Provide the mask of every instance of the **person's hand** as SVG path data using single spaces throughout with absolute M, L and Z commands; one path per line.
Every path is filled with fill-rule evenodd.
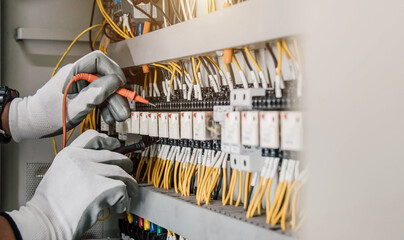
M 60 69 L 42 88 L 38 90 L 34 96 L 14 99 L 11 103 L 9 113 L 9 126 L 12 138 L 18 142 L 22 140 L 49 137 L 62 134 L 62 106 L 63 96 L 65 88 L 72 78 L 79 73 L 88 73 L 100 75 L 101 77 L 90 84 L 84 81 L 80 81 L 72 85 L 69 90 L 69 94 L 67 98 L 67 130 L 71 129 L 79 124 L 92 109 L 98 105 L 102 105 L 102 116 L 105 122 L 111 124 L 117 121 L 125 121 L 130 115 L 130 110 L 128 100 L 114 93 L 117 89 L 121 87 L 126 83 L 126 79 L 120 67 L 100 51 L 95 51 L 78 60 L 74 64 L 69 64 Z
M 8 213 L 18 227 L 23 239 L 43 240 L 48 239 L 77 239 L 97 221 L 97 217 L 102 210 L 110 209 L 119 213 L 125 211 L 129 206 L 129 197 L 134 197 L 137 191 L 137 183 L 127 172 L 131 171 L 133 166 L 132 161 L 125 156 L 108 150 L 117 148 L 121 145 L 118 140 L 92 130 L 88 130 L 81 135 L 73 142 L 59 153 L 39 185 L 32 199 L 23 207 L 19 210 Z

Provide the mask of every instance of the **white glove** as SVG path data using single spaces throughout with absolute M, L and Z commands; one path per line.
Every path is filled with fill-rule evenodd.
M 100 149 L 114 149 L 120 146 L 118 140 L 92 130 L 88 130 L 57 155 L 51 166 L 40 183 L 32 199 L 24 206 L 17 210 L 8 213 L 18 227 L 23 239 L 43 240 L 48 239 L 77 239 L 87 230 L 96 223 L 98 214 L 108 208 L 119 213 L 127 210 L 130 201 L 128 195 L 132 198 L 137 191 L 137 183 L 127 172 L 131 171 L 133 166 L 132 161 L 122 154 Z
M 62 108 L 63 96 L 66 85 L 71 81 L 72 77 L 80 73 L 85 73 L 98 74 L 103 76 L 93 82 L 86 87 L 87 82 L 81 81 L 75 83 L 70 87 L 67 99 L 67 120 L 66 125 L 68 130 L 78 125 L 93 108 L 105 102 L 107 106 L 102 109 L 102 115 L 106 123 L 112 124 L 116 121 L 125 121 L 130 115 L 130 109 L 127 99 L 113 93 L 120 87 L 126 83 L 126 79 L 120 67 L 100 51 L 95 51 L 83 57 L 74 63 L 66 65 L 57 72 L 57 74 L 32 96 L 23 98 L 14 99 L 11 103 L 9 113 L 9 124 L 12 137 L 17 142 L 27 139 L 31 139 L 47 137 L 58 135 L 62 133 Z

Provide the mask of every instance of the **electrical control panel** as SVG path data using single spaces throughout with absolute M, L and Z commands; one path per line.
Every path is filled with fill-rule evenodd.
M 224 6 L 228 9 L 199 18 L 206 6 L 202 1 L 114 1 L 107 10 L 116 26 L 108 21 L 106 32 L 117 38 L 108 46 L 108 55 L 120 65 L 128 81 L 127 85 L 146 101 L 129 102 L 132 111 L 130 119 L 116 125 L 117 136 L 127 144 L 135 136 L 140 137 L 146 145 L 146 150 L 132 154 L 135 168 L 132 175 L 140 184 L 145 197 L 155 196 L 149 201 L 172 210 L 177 222 L 186 218 L 184 208 L 190 207 L 192 212 L 200 212 L 198 206 L 203 205 L 209 210 L 199 224 L 219 224 L 217 219 L 211 218 L 213 212 L 228 216 L 236 220 L 234 224 L 250 229 L 250 222 L 258 226 L 255 233 L 259 235 L 258 239 L 269 239 L 273 233 L 281 240 L 289 230 L 297 230 L 303 218 L 291 209 L 296 206 L 300 188 L 307 177 L 306 173 L 301 174 L 300 154 L 303 149 L 303 116 L 300 107 L 303 97 L 302 87 L 304 80 L 299 37 L 293 33 L 280 31 L 276 35 L 264 33 L 262 38 L 255 38 L 254 34 L 244 40 L 239 34 L 228 29 L 242 29 L 250 33 L 251 26 L 266 28 L 265 19 L 280 13 L 278 8 L 270 16 L 257 14 L 264 6 L 272 9 L 273 0 L 235 1 L 222 1 L 219 8 Z M 172 225 L 172 221 L 163 214 L 150 214 L 135 206 L 128 209 L 129 213 L 164 226 L 176 226 L 180 234 L 198 239 L 217 239 L 212 235 L 195 235 L 180 223 Z M 207 1 L 209 13 L 217 10 L 215 1 Z M 241 233 L 231 235 L 235 239 L 247 239 L 251 236 Z M 139 204 L 152 211 L 143 198 Z M 121 233 L 132 238 L 131 232 L 124 229 Z M 109 126 L 101 122 L 101 130 L 106 131 Z M 294 4 L 286 0 L 289 7 L 294 8 Z M 136 229 L 146 229 L 137 223 Z M 241 19 L 238 14 L 246 11 Z M 230 28 L 224 22 L 235 25 Z M 127 214 L 124 223 L 130 220 Z M 236 213 L 226 205 L 234 207 Z M 277 233 L 272 229 L 281 229 Z M 122 32 L 115 29 L 121 27 Z M 186 201 L 181 197 L 189 197 Z

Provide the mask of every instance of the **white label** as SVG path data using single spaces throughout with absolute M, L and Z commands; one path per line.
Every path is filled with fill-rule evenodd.
M 181 138 L 186 139 L 192 139 L 193 135 L 192 130 L 193 132 L 192 122 L 193 124 L 192 113 L 193 112 L 181 112 L 180 120 L 181 130 L 180 128 L 181 134 Z
M 259 112 L 260 118 L 260 146 L 264 148 L 269 148 L 278 149 L 280 146 L 279 124 L 279 112 L 275 111 L 268 111 L 264 112 Z
M 281 112 L 281 148 L 285 150 L 298 151 L 302 149 L 303 134 L 302 113 L 300 112 Z
M 164 138 L 168 138 L 169 129 L 168 122 L 168 113 L 158 113 L 158 121 L 159 137 Z
M 138 112 L 132 112 L 131 114 L 132 122 L 131 133 L 138 134 L 140 134 L 140 113 Z
M 148 126 L 149 119 L 148 121 L 148 112 L 141 112 L 139 113 L 140 119 L 140 134 L 142 135 L 146 135 L 150 134 L 148 132 L 149 127 Z
M 241 130 L 240 132 L 241 127 L 240 112 L 230 112 L 226 114 L 225 125 L 225 129 L 226 133 L 225 135 L 226 139 L 225 142 L 232 144 L 237 145 L 241 143 L 240 134 L 241 136 Z
M 158 118 L 157 113 L 150 113 L 148 114 L 149 120 L 149 136 L 156 137 L 158 137 Z
M 257 111 L 249 111 L 247 112 L 243 112 L 241 113 L 242 117 L 242 143 L 243 145 L 254 146 L 258 146 L 259 144 L 259 112 Z
M 196 140 L 202 140 L 200 141 L 206 140 L 206 127 L 205 112 L 194 112 L 193 115 L 193 139 Z
M 168 113 L 169 131 L 169 138 L 175 139 L 179 139 L 180 137 L 180 114 L 178 113 Z

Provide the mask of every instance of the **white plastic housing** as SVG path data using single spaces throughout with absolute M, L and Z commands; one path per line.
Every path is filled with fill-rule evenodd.
M 302 150 L 303 138 L 303 132 L 302 113 L 297 111 L 292 111 L 288 112 L 281 112 L 281 148 L 285 150 L 296 151 Z
M 168 114 L 169 134 L 169 138 L 174 139 L 179 139 L 180 137 L 180 115 L 177 111 L 177 113 L 170 113 Z
M 180 120 L 181 130 L 180 128 L 181 134 L 181 138 L 184 139 L 192 139 L 193 137 L 193 127 L 192 125 L 193 121 L 192 116 L 192 112 L 181 112 Z
M 219 139 L 221 134 L 221 129 L 220 124 L 216 123 L 214 120 L 213 115 L 213 111 L 208 111 L 210 112 L 194 112 L 193 115 L 193 139 L 203 141 L 208 140 Z
M 138 112 L 132 112 L 131 114 L 132 122 L 131 133 L 136 134 L 140 134 L 140 113 Z
M 232 153 L 230 158 L 231 168 L 233 168 L 241 171 L 256 172 L 261 171 L 262 168 L 264 164 L 264 158 L 260 156 L 260 155 L 259 151 L 258 151 L 247 154 L 236 154 Z
M 202 140 L 200 141 L 208 140 L 206 134 L 206 125 L 205 112 L 194 112 L 193 115 L 193 139 L 196 140 Z
M 168 113 L 166 112 L 162 113 L 158 113 L 158 125 L 159 137 L 166 138 L 170 137 L 169 136 L 169 132 L 168 117 Z
M 140 134 L 143 135 L 148 135 L 149 133 L 149 123 L 149 113 L 147 112 L 141 112 L 139 113 L 140 119 Z
M 157 113 L 153 112 L 154 113 L 149 113 L 149 136 L 156 137 L 160 136 L 157 134 L 159 133 L 158 128 L 158 118 Z
M 231 91 L 230 98 L 230 105 L 234 107 L 235 107 L 236 110 L 251 110 L 252 108 L 252 101 L 254 96 L 265 96 L 265 89 L 261 88 L 250 88 L 248 89 L 235 89 Z
M 279 112 L 277 111 L 264 111 L 260 112 L 260 146 L 264 148 L 269 148 L 278 149 L 280 146 L 280 137 Z
M 248 112 L 243 112 L 241 113 L 242 131 L 242 143 L 243 145 L 252 146 L 258 146 L 259 144 L 259 112 L 257 111 L 246 111 Z
M 226 106 L 214 106 L 214 121 L 222 123 L 224 123 L 227 112 L 228 113 L 232 111 L 233 111 L 233 107 L 228 105 Z
M 240 112 L 234 111 L 236 112 L 229 112 L 226 116 L 224 127 L 226 132 L 225 136 L 225 140 L 228 144 L 237 145 L 241 144 L 241 125 Z

